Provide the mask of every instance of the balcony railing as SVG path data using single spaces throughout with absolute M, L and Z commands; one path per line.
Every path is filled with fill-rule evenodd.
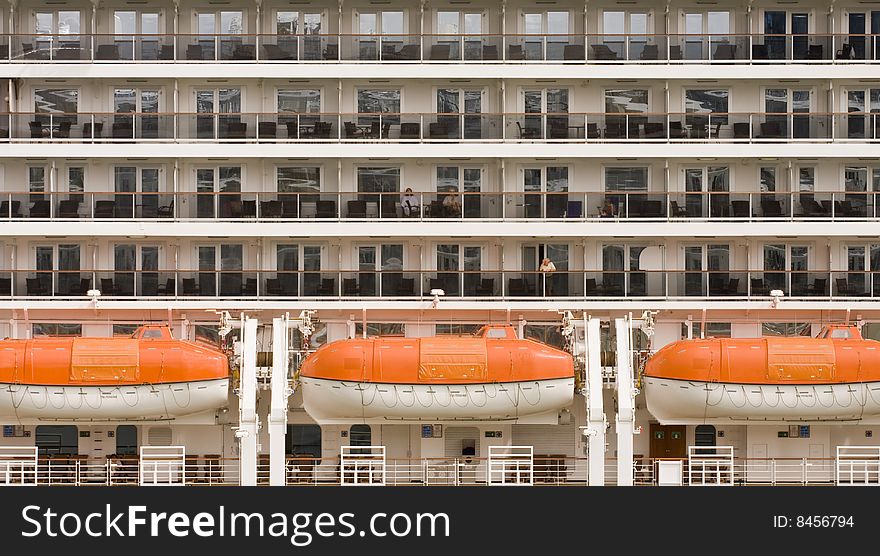
M 437 62 L 519 63 L 538 62 L 584 63 L 874 63 L 880 56 L 880 35 L 874 34 L 601 34 L 407 34 L 399 35 L 325 34 L 289 35 L 267 34 L 8 34 L 0 35 L 0 60 L 25 63 L 40 62 L 266 62 L 273 63 L 318 62 Z
M 161 298 L 194 299 L 202 298 L 303 299 L 341 300 L 346 299 L 430 299 L 432 290 L 443 290 L 446 299 L 516 299 L 529 300 L 562 299 L 589 300 L 666 299 L 767 300 L 773 290 L 782 290 L 787 298 L 820 299 L 841 299 L 880 298 L 880 272 L 808 270 L 803 271 L 771 270 L 656 271 L 652 270 L 559 270 L 552 272 L 513 270 L 391 270 L 0 270 L 0 298 L 86 298 L 90 290 L 99 289 L 102 298 Z
M 319 192 L 44 192 L 0 192 L 0 220 L 77 221 L 100 221 L 163 220 L 241 222 L 272 221 L 424 221 L 447 220 L 523 221 L 544 220 L 590 221 L 848 221 L 880 219 L 880 192 L 813 191 L 793 192 L 673 192 L 593 191 L 543 192 L 539 191 L 499 192 Z
M 701 113 L 662 112 L 653 113 L 318 113 L 42 113 L 0 113 L 0 141 L 25 142 L 266 142 L 393 142 L 397 143 L 448 142 L 556 142 L 579 143 L 648 142 L 670 143 L 677 142 L 762 143 L 769 142 L 863 142 L 880 140 L 880 112 L 851 112 L 831 113 L 809 112 L 770 113 L 761 112 Z

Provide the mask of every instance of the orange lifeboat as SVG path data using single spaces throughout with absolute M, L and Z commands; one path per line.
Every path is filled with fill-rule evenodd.
M 647 406 L 652 415 L 664 424 L 854 421 L 880 421 L 880 342 L 864 339 L 856 326 L 827 326 L 816 338 L 800 337 L 781 337 L 738 339 L 711 338 L 678 341 L 663 347 L 648 360 L 643 377 Z
M 557 422 L 557 411 L 573 403 L 574 373 L 572 355 L 536 341 L 519 339 L 511 326 L 485 326 L 474 336 L 444 336 L 420 338 L 386 337 L 340 340 L 325 345 L 305 359 L 300 368 L 300 380 L 305 410 L 319 423 L 483 421 Z
M 128 338 L 82 338 L 50 337 L 27 340 L 0 339 L 0 417 L 20 421 L 24 419 L 117 420 L 143 420 L 170 419 L 222 407 L 227 403 L 229 375 L 228 359 L 223 352 L 204 345 L 174 339 L 168 326 L 143 326 Z

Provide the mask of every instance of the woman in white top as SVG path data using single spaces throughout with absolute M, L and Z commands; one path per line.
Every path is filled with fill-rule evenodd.
M 553 262 L 548 257 L 544 257 L 538 270 L 543 274 L 541 276 L 543 285 L 542 290 L 542 295 L 553 295 L 553 285 L 552 280 L 547 281 L 547 274 L 555 272 L 556 268 Z
M 405 192 L 401 200 L 401 205 L 404 216 L 410 217 L 411 216 L 416 217 L 420 215 L 420 205 L 418 196 L 413 193 L 411 188 L 406 188 Z

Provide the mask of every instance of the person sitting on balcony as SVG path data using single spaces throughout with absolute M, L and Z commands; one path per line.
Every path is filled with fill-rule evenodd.
M 449 194 L 444 197 L 442 202 L 446 216 L 451 217 L 457 217 L 461 216 L 462 210 L 461 204 L 457 195 Z
M 401 205 L 404 216 L 409 217 L 418 217 L 420 214 L 420 208 L 419 197 L 413 193 L 412 188 L 407 187 L 401 201 Z
M 599 217 L 616 217 L 616 209 L 614 205 L 610 200 L 606 200 L 604 206 L 600 210 Z

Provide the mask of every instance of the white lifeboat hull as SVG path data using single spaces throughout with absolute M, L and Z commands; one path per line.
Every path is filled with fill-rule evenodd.
M 764 423 L 853 422 L 880 423 L 880 382 L 825 384 L 747 384 L 706 382 L 650 377 L 645 377 L 644 388 L 649 412 L 663 424 L 749 424 Z
M 0 418 L 7 420 L 39 419 L 98 420 L 166 420 L 220 408 L 227 404 L 229 378 L 219 379 L 191 382 L 110 386 L 53 386 L 18 384 L 0 384 Z
M 435 422 L 499 421 L 516 422 L 547 414 L 556 423 L 556 411 L 572 405 L 574 393 L 574 378 L 569 378 L 523 382 L 464 384 L 399 384 L 352 382 L 306 377 L 300 377 L 305 410 L 318 424 L 330 424 L 376 422 Z

